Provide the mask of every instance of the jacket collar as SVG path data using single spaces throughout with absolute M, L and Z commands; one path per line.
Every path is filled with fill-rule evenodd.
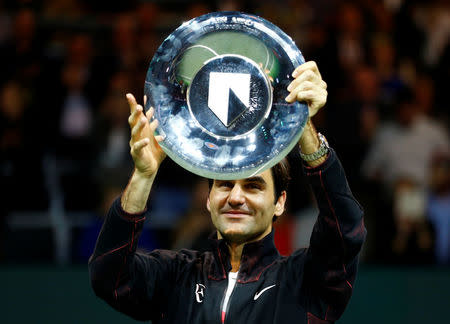
M 244 283 L 257 281 L 265 269 L 271 266 L 280 255 L 274 244 L 274 230 L 263 238 L 261 240 L 245 244 L 243 249 L 237 282 Z M 226 241 L 222 239 L 220 240 L 217 239 L 217 234 L 213 233 L 210 237 L 211 248 L 214 255 L 214 259 L 209 270 L 208 277 L 213 280 L 223 280 L 227 278 L 227 273 L 231 271 L 230 256 L 229 250 Z

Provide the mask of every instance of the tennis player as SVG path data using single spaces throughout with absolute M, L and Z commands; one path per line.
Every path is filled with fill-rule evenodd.
M 91 283 L 96 294 L 117 310 L 139 320 L 150 320 L 154 323 L 230 323 L 234 324 L 289 323 L 333 323 L 342 315 L 351 295 L 357 270 L 358 256 L 366 235 L 363 219 L 363 210 L 351 193 L 342 167 L 333 149 L 329 147 L 324 136 L 318 134 L 310 119 L 299 141 L 299 148 L 303 162 L 303 169 L 312 187 L 320 210 L 308 248 L 298 250 L 288 257 L 280 256 L 273 242 L 273 219 L 282 216 L 287 196 L 288 167 L 285 161 L 253 177 L 237 180 L 213 180 L 206 204 L 216 231 L 211 238 L 211 246 L 208 252 L 156 250 L 149 253 L 135 252 L 145 218 L 151 219 L 146 207 L 152 185 L 165 155 L 158 143 L 162 140 L 161 136 L 153 136 L 158 120 L 151 121 L 153 108 L 146 113 L 130 93 L 127 97 L 131 111 L 129 121 L 131 132 L 130 146 L 135 168 L 127 187 L 110 208 L 89 263 Z M 327 96 L 326 86 L 315 62 L 310 61 L 296 68 L 293 74 L 294 79 L 288 88 L 287 102 L 305 101 L 308 105 L 311 118 L 325 105 Z

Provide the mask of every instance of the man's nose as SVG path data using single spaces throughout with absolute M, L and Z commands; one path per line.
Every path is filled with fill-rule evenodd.
M 244 204 L 245 200 L 244 193 L 240 185 L 239 184 L 235 184 L 230 192 L 228 199 L 229 203 L 231 206 L 235 206 Z

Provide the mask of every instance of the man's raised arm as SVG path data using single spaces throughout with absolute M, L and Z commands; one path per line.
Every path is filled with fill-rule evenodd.
M 135 170 L 121 198 L 121 205 L 124 211 L 128 213 L 138 213 L 144 211 L 152 185 L 160 165 L 164 159 L 166 155 L 157 142 L 162 140 L 162 136 L 154 136 L 154 132 L 158 124 L 156 119 L 151 122 L 149 122 L 154 112 L 154 108 L 150 108 L 145 115 L 142 106 L 137 103 L 133 95 L 127 93 L 127 98 L 130 108 L 130 116 L 128 120 L 131 129 L 130 152 L 135 164 Z
M 363 221 L 363 210 L 352 194 L 347 182 L 344 171 L 335 153 L 332 149 L 321 150 L 321 142 L 325 141 L 319 137 L 311 121 L 308 120 L 299 142 L 300 150 L 304 157 L 314 157 L 304 162 L 304 168 L 316 198 L 320 212 L 311 237 L 302 285 L 303 289 L 309 290 L 307 295 L 312 297 L 306 302 L 308 319 L 324 321 L 335 321 L 342 315 L 351 295 L 356 274 L 358 255 L 365 238 L 366 232 Z M 295 100 L 304 101 L 308 104 L 310 119 L 325 105 L 327 95 L 326 84 L 322 79 L 316 64 L 312 62 L 307 62 L 296 69 L 293 74 L 295 79 L 287 88 L 291 92 L 286 101 L 291 102 Z
M 153 135 L 158 124 L 157 120 L 150 121 L 153 114 L 152 108 L 145 114 L 141 105 L 137 104 L 135 99 L 131 94 L 127 94 L 127 98 L 130 108 L 129 124 L 131 129 L 130 150 L 135 166 L 133 174 L 122 196 L 113 203 L 106 217 L 93 253 L 89 261 L 89 268 L 91 284 L 96 294 L 115 308 L 137 319 L 144 320 L 152 319 L 159 314 L 160 306 L 153 297 L 160 288 L 158 282 L 168 282 L 167 278 L 170 274 L 168 263 L 156 261 L 158 255 L 157 251 L 151 255 L 142 255 L 136 252 L 138 239 L 143 227 L 147 202 L 152 185 L 158 170 L 166 155 L 158 144 L 162 137 Z M 163 300 L 162 294 L 158 294 L 159 300 Z

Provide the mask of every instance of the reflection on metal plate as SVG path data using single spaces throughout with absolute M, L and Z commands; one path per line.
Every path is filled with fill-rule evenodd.
M 303 56 L 289 36 L 269 22 L 256 16 L 235 12 L 221 12 L 201 16 L 184 23 L 163 41 L 152 60 L 147 73 L 144 92 L 147 97 L 146 111 L 153 105 L 159 124 L 157 133 L 166 136 L 161 146 L 172 159 L 186 169 L 201 176 L 217 179 L 239 179 L 257 174 L 279 162 L 296 145 L 308 118 L 307 104 L 297 102 L 290 104 L 283 99 L 288 95 L 287 86 L 292 80 L 291 74 L 297 66 L 304 63 Z

